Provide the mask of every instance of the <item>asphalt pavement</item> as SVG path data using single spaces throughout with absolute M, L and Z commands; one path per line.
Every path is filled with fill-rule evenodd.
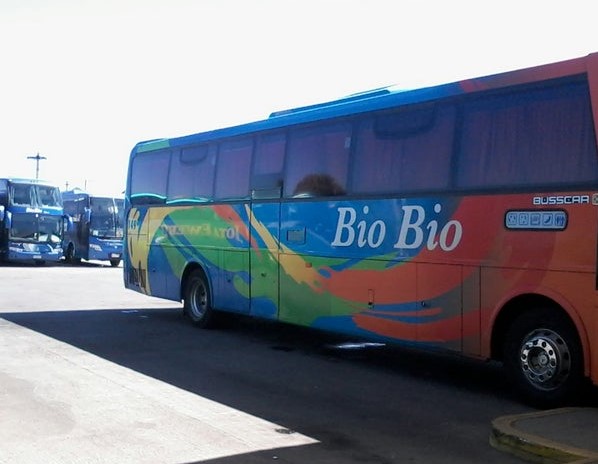
M 557 463 L 568 463 L 583 464 L 598 463 L 598 408 L 562 408 L 522 414 L 499 417 L 493 421 L 490 442 L 492 446 L 499 450 L 513 454 L 528 461 L 546 464 Z
M 137 464 L 161 462 L 234 462 L 264 462 L 264 452 L 268 460 L 287 461 L 280 455 L 290 450 L 307 453 L 318 445 L 318 433 L 308 436 L 287 428 L 284 421 L 270 423 L 259 414 L 249 414 L 165 382 L 95 354 L 92 347 L 103 339 L 92 339 L 91 344 L 78 348 L 76 343 L 66 343 L 55 333 L 46 334 L 0 317 L 0 400 L 0 464 L 37 463 L 42 455 L 45 463 L 133 462 Z M 152 299 L 121 288 L 119 270 L 105 269 L 116 279 L 93 279 L 93 291 L 78 278 L 86 272 L 85 268 L 48 267 L 43 274 L 61 273 L 62 279 L 49 279 L 46 287 L 36 278 L 38 269 L 11 267 L 2 280 L 2 306 L 15 313 L 86 311 L 110 310 L 137 318 L 140 325 L 154 314 L 149 309 L 172 309 L 177 303 Z M 553 463 L 598 464 L 598 408 L 593 400 L 592 407 L 564 408 L 497 417 L 490 423 L 490 444 L 496 449 L 529 462 Z M 82 289 L 75 298 L 65 298 L 73 285 Z M 8 276 L 20 282 L 17 288 Z M 481 440 L 488 436 L 485 425 Z M 249 461 L 249 456 L 256 456 L 255 461 Z

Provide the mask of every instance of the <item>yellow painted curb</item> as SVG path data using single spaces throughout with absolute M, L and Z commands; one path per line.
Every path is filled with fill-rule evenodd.
M 552 410 L 500 417 L 492 421 L 492 429 L 489 440 L 491 445 L 496 449 L 513 454 L 527 461 L 544 464 L 555 464 L 564 463 L 585 464 L 598 463 L 598 454 L 547 439 L 518 429 L 515 425 L 518 421 L 544 417 L 576 411 L 580 408 L 562 408 Z

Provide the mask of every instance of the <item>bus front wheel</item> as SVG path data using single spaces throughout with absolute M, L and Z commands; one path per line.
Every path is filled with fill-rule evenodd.
M 559 312 L 546 308 L 538 308 L 524 313 L 517 317 L 511 325 L 506 336 L 504 348 L 504 363 L 515 389 L 525 401 L 536 407 L 549 408 L 561 406 L 573 398 L 580 391 L 583 381 L 583 360 L 580 342 L 575 329 L 570 320 Z
M 214 312 L 211 306 L 210 293 L 206 278 L 202 271 L 196 269 L 189 277 L 185 286 L 184 299 L 184 311 L 194 325 L 203 328 L 208 328 L 213 323 Z
M 69 243 L 66 250 L 65 255 L 65 261 L 70 264 L 76 264 L 80 263 L 80 258 L 76 258 L 75 255 L 75 249 L 73 243 Z
M 72 243 L 69 243 L 66 250 L 65 255 L 65 261 L 68 263 L 72 263 L 74 260 L 74 247 Z

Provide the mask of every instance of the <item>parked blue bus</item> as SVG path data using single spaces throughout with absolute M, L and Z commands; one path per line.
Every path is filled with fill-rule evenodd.
M 50 183 L 34 179 L 14 178 L 0 178 L 0 260 L 7 262 L 39 263 L 59 261 L 63 257 L 62 242 L 64 232 L 67 228 L 67 218 L 64 213 L 59 187 Z
M 62 193 L 65 213 L 69 215 L 73 222 L 73 226 L 65 235 L 63 242 L 64 256 L 66 261 L 70 263 L 80 262 L 81 259 L 107 261 L 114 267 L 120 265 L 122 254 L 123 228 L 122 214 L 124 199 L 112 196 L 105 196 L 92 194 L 80 189 L 72 189 Z

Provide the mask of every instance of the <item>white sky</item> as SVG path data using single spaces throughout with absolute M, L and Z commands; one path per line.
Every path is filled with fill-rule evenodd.
M 576 57 L 598 51 L 594 1 L 504 0 L 499 2 L 463 0 L 0 0 L 0 176 L 35 177 L 35 162 L 26 158 L 37 153 L 48 158 L 40 162 L 40 178 L 100 192 L 118 192 L 124 189 L 128 156 L 135 143 L 142 140 L 188 134 L 268 117 L 271 111 L 334 99 L 352 93 L 392 84 L 408 87 L 447 82 Z

